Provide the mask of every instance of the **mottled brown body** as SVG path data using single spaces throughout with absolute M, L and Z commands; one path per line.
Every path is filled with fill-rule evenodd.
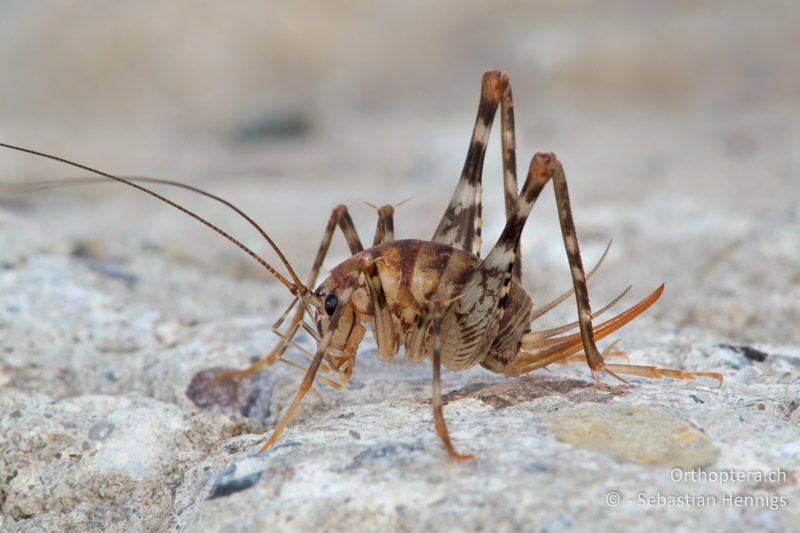
M 229 202 L 191 186 L 168 180 L 119 177 L 55 156 L 7 144 L 1 146 L 59 161 L 135 188 L 186 213 L 233 243 L 264 267 L 295 296 L 291 304 L 271 328 L 280 341 L 263 359 L 246 370 L 219 376 L 233 379 L 248 377 L 278 361 L 304 370 L 304 377 L 295 396 L 261 451 L 265 451 L 275 444 L 317 378 L 339 390 L 345 387 L 354 369 L 357 350 L 366 332 L 365 323 L 372 330 L 380 360 L 391 360 L 402 347 L 410 361 L 432 360 L 432 406 L 436 431 L 451 458 L 461 460 L 472 457 L 458 454 L 450 440 L 443 414 L 440 366 L 457 372 L 479 364 L 494 372 L 516 377 L 582 353 L 598 386 L 600 373 L 633 375 L 654 378 L 692 379 L 702 377 L 722 380 L 720 374 L 663 369 L 649 366 L 605 363 L 614 343 L 601 354 L 595 343 L 641 314 L 661 296 L 663 285 L 636 305 L 596 326 L 592 320 L 616 303 L 627 291 L 595 314 L 591 309 L 585 272 L 578 244 L 564 170 L 553 153 L 534 154 L 523 186 L 518 191 L 513 108 L 510 83 L 507 74 L 491 70 L 483 75 L 480 103 L 466 159 L 456 188 L 431 240 L 394 240 L 394 206 L 378 207 L 378 222 L 372 247 L 365 250 L 344 204 L 333 209 L 307 280 L 304 284 L 273 241 L 251 218 Z M 521 282 L 521 235 L 532 208 L 544 186 L 552 181 L 573 288 L 537 310 Z M 181 187 L 223 203 L 248 221 L 275 251 L 290 275 L 285 277 L 252 250 L 220 228 L 182 206 L 135 182 Z M 500 236 L 484 259 L 481 255 L 482 170 L 488 136 L 498 107 L 501 115 L 501 136 L 506 223 Z M 535 320 L 574 294 L 578 321 L 548 330 L 534 331 L 531 325 Z M 332 269 L 328 278 L 312 293 L 337 227 L 342 231 L 352 256 Z M 293 339 L 304 330 L 317 345 L 313 354 L 306 351 Z M 289 346 L 304 354 L 310 361 L 307 367 L 285 356 Z M 53 182 L 32 186 L 32 190 L 51 187 Z M 293 308 L 294 313 L 286 328 L 281 329 Z M 578 327 L 578 333 L 565 334 Z
M 418 342 L 419 330 L 425 320 L 428 302 L 435 298 L 446 303 L 457 299 L 467 283 L 475 274 L 481 262 L 480 258 L 463 250 L 434 242 L 415 240 L 400 240 L 370 248 L 351 257 L 332 269 L 329 278 L 322 283 L 318 292 L 335 293 L 344 285 L 348 273 L 364 260 L 375 263 L 383 288 L 397 341 L 395 350 L 389 358 L 397 353 L 401 344 L 405 349 L 405 356 L 409 361 L 418 362 L 431 357 L 433 352 L 432 336 L 429 331 L 424 332 L 422 343 Z M 518 282 L 512 282 L 503 316 L 499 323 L 498 331 L 488 351 L 474 353 L 454 352 L 455 344 L 447 342 L 447 335 L 442 334 L 442 365 L 453 371 L 461 371 L 478 364 L 501 374 L 508 363 L 516 357 L 522 337 L 530 320 L 532 299 Z M 363 279 L 357 286 L 351 299 L 353 310 L 361 323 L 370 323 L 374 331 L 374 310 L 366 293 L 369 289 Z M 334 366 L 338 368 L 339 354 L 347 352 L 345 344 L 336 345 L 332 342 Z

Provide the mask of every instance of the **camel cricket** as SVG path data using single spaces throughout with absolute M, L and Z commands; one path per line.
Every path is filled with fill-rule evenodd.
M 533 155 L 522 190 L 518 190 L 512 93 L 507 74 L 491 70 L 483 75 L 479 107 L 466 160 L 452 199 L 430 240 L 394 240 L 393 206 L 378 208 L 378 223 L 372 246 L 365 249 L 345 205 L 334 207 L 306 284 L 302 282 L 274 242 L 253 220 L 230 203 L 210 193 L 170 180 L 118 177 L 57 157 L 6 144 L 1 146 L 53 159 L 131 186 L 177 208 L 228 239 L 261 264 L 292 293 L 294 299 L 272 328 L 280 340 L 267 356 L 246 370 L 223 373 L 219 379 L 247 378 L 278 361 L 300 366 L 284 357 L 289 345 L 301 349 L 294 340 L 301 328 L 316 340 L 316 352 L 306 354 L 311 360 L 296 395 L 260 451 L 265 452 L 277 442 L 317 377 L 341 391 L 354 371 L 357 350 L 365 334 L 365 323 L 372 329 L 379 359 L 389 361 L 404 347 L 408 361 L 431 360 L 433 371 L 432 405 L 436 431 L 451 459 L 462 460 L 473 458 L 459 453 L 451 443 L 442 410 L 441 366 L 456 372 L 478 365 L 511 378 L 568 359 L 582 352 L 598 387 L 603 372 L 623 381 L 619 374 L 658 378 L 693 379 L 700 377 L 723 380 L 718 373 L 681 371 L 629 364 L 607 364 L 604 359 L 614 345 L 601 354 L 594 342 L 622 327 L 650 307 L 663 293 L 663 285 L 637 304 L 601 324 L 593 325 L 592 319 L 617 302 L 627 290 L 598 313 L 592 313 L 563 167 L 551 152 Z M 540 309 L 534 308 L 532 298 L 521 284 L 520 236 L 537 197 L 548 182 L 552 180 L 563 238 L 574 288 Z M 290 280 L 235 238 L 198 215 L 136 182 L 154 183 L 185 188 L 224 203 L 248 221 L 266 239 L 288 271 Z M 506 223 L 501 235 L 485 257 L 481 257 L 481 216 L 482 170 L 488 136 L 498 107 L 501 115 L 501 137 Z M 532 330 L 532 322 L 574 294 L 577 307 L 577 322 L 545 331 Z M 329 276 L 314 288 L 337 226 L 343 233 L 352 255 L 331 270 Z M 577 326 L 580 332 L 564 334 Z

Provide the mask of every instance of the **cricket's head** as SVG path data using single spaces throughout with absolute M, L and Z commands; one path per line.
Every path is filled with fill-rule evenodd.
M 365 333 L 365 329 L 361 323 L 355 299 L 362 290 L 351 288 L 347 289 L 343 284 L 337 283 L 334 277 L 329 277 L 317 288 L 313 295 L 319 303 L 313 307 L 314 321 L 321 339 L 324 343 L 327 336 L 331 336 L 325 351 L 327 360 L 333 368 L 349 377 L 354 365 L 357 348 Z
M 364 334 L 364 328 L 360 325 L 357 312 L 352 305 L 357 295 L 352 288 L 346 291 L 342 291 L 343 283 L 335 283 L 332 279 L 326 280 L 324 291 L 316 294 L 302 282 L 289 262 L 275 242 L 253 219 L 232 203 L 216 195 L 187 184 L 167 179 L 136 177 L 126 178 L 112 174 L 57 156 L 18 146 L 0 142 L 0 147 L 56 161 L 94 174 L 105 180 L 116 181 L 153 197 L 203 224 L 235 245 L 263 267 L 294 296 L 302 301 L 302 305 L 314 316 L 321 339 L 334 321 L 336 325 L 331 333 L 326 354 L 335 368 L 344 372 L 340 367 L 355 354 L 355 349 Z M 193 211 L 146 187 L 141 183 L 164 185 L 185 189 L 212 199 L 230 208 L 249 223 L 263 238 L 278 257 L 288 273 L 288 277 L 281 273 L 254 251 L 239 240 Z M 44 182 L 27 189 L 32 191 L 59 186 L 60 182 Z M 94 178 L 80 178 L 72 183 L 94 183 Z M 339 301 L 347 301 L 344 306 Z

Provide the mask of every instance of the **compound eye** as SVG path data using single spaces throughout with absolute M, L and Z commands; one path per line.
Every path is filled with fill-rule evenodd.
M 325 308 L 326 312 L 329 316 L 333 315 L 337 307 L 339 302 L 337 297 L 334 293 L 329 293 L 325 299 Z

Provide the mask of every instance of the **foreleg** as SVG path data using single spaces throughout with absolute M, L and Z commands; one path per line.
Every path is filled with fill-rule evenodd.
M 312 288 L 315 284 L 324 260 L 328 253 L 333 236 L 337 226 L 341 229 L 352 255 L 363 251 L 363 247 L 347 207 L 342 204 L 334 208 L 327 224 L 321 243 L 309 274 L 306 286 Z M 246 378 L 251 377 L 259 371 L 272 365 L 276 360 L 282 356 L 302 326 L 304 315 L 308 310 L 305 302 L 301 301 L 286 330 L 280 334 L 278 344 L 263 358 L 245 370 L 220 373 L 220 379 L 231 378 Z M 296 304 L 297 298 L 276 323 L 274 327 L 280 327 L 289 311 Z
M 352 312 L 349 308 L 349 302 L 358 281 L 359 272 L 354 270 L 348 278 L 337 307 L 331 318 L 329 325 L 318 346 L 315 355 L 308 368 L 300 385 L 295 397 L 284 415 L 274 429 L 270 437 L 259 452 L 264 453 L 276 443 L 282 433 L 291 421 L 305 396 L 312 386 L 317 373 L 333 336 L 338 326 L 344 311 Z

